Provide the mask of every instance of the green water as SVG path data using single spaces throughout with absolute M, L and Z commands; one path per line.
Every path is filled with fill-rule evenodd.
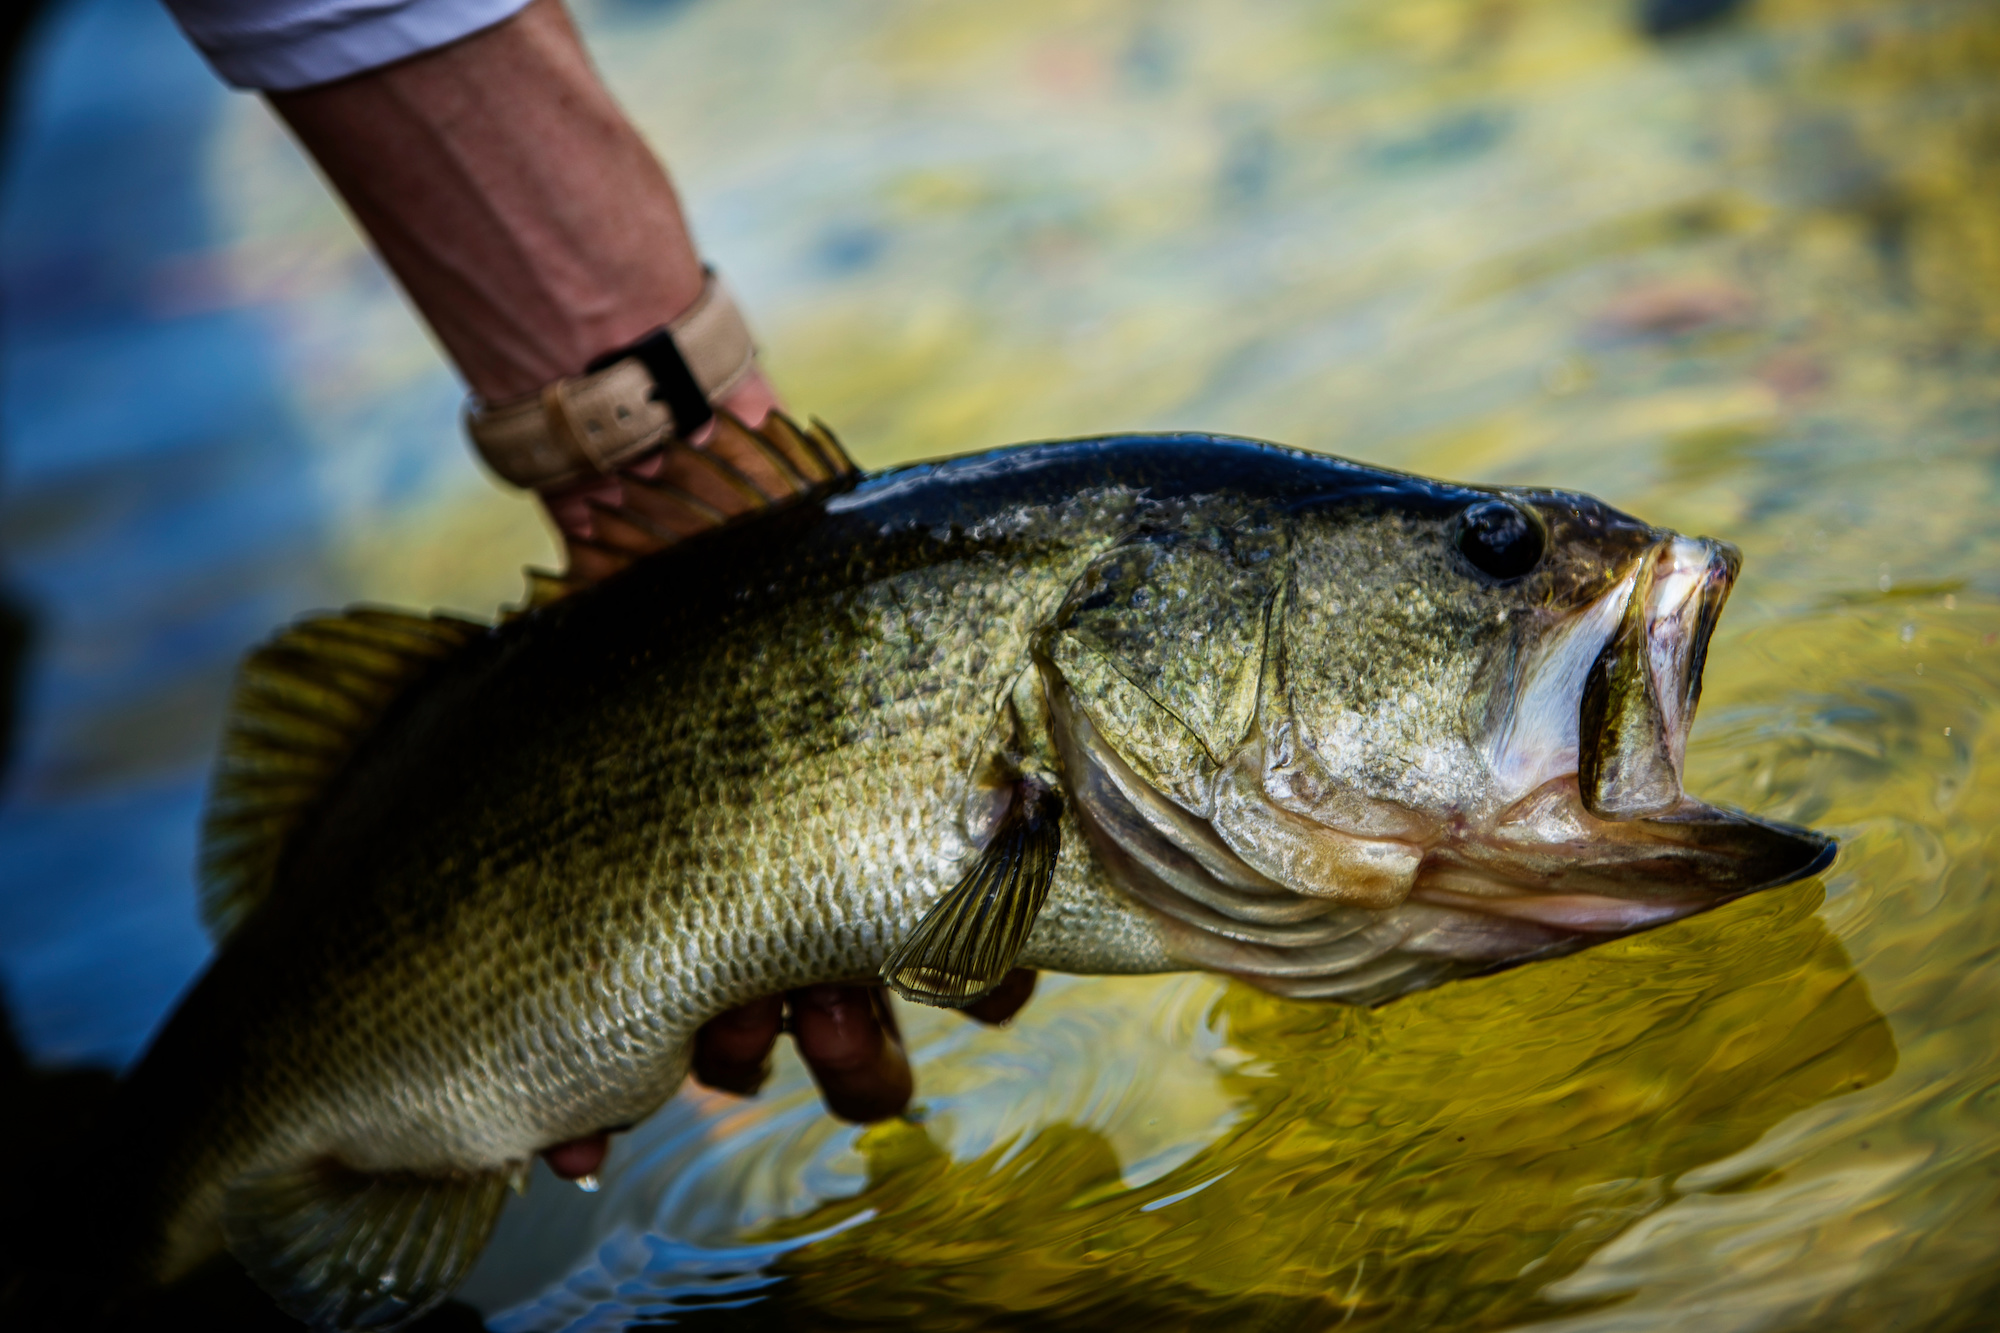
M 1572 0 L 941 4 L 875 0 L 651 6 L 605 0 L 579 10 L 611 80 L 678 174 L 704 245 L 745 297 L 790 404 L 826 417 L 869 466 L 1041 437 L 1171 426 L 1260 436 L 1450 478 L 1583 488 L 1663 525 L 1738 542 L 1747 569 L 1712 649 L 1687 783 L 1697 795 L 1836 832 L 1844 851 L 1827 874 L 1631 940 L 1364 1012 L 1278 1000 L 1207 978 L 1049 979 L 1007 1030 L 904 1009 L 920 1086 L 915 1118 L 861 1132 L 825 1118 L 790 1054 L 752 1102 L 691 1090 L 619 1144 L 596 1196 L 539 1176 L 464 1292 L 502 1329 L 605 1328 L 671 1317 L 693 1328 L 1934 1329 L 1984 1327 L 2000 1292 L 1999 746 L 1992 732 L 2000 663 L 2000 7 L 1966 0 L 1906 4 L 1760 0 L 1738 22 L 1661 45 L 1638 38 L 1622 5 Z M 228 235 L 214 281 L 274 315 L 333 524 L 323 554 L 341 596 L 481 610 L 516 594 L 515 568 L 548 550 L 528 508 L 461 475 L 390 511 L 343 501 L 388 452 L 373 404 L 441 384 L 434 354 L 265 114 L 238 101 L 207 147 L 209 198 Z

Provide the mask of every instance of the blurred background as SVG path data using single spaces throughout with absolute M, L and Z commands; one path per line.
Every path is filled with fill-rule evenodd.
M 618 1146 L 601 1196 L 537 1182 L 464 1294 L 497 1328 L 728 1327 L 1543 1327 L 1567 1329 L 1984 1328 L 2000 1235 L 2000 1004 L 1995 696 L 2000 661 L 2000 10 L 1985 0 L 1533 0 L 1019 0 L 578 0 L 573 7 L 610 83 L 676 175 L 701 244 L 744 298 L 778 387 L 872 467 L 1037 438 L 1168 427 L 1252 435 L 1454 479 L 1573 486 L 1669 526 L 1739 542 L 1748 567 L 1715 643 L 1688 776 L 1692 791 L 1841 835 L 1832 873 L 1631 941 L 1362 1013 L 1279 1001 L 1204 978 L 1051 980 L 1017 1025 L 992 1033 L 908 1009 L 921 1113 L 862 1133 L 826 1119 L 790 1058 L 756 1102 L 690 1092 Z M 0 214 L 0 980 L 18 1045 L 40 1079 L 127 1063 L 206 958 L 190 870 L 205 774 L 237 657 L 283 620 L 355 599 L 490 615 L 554 549 L 532 506 L 483 479 L 456 427 L 462 390 L 327 191 L 258 100 L 223 90 L 152 0 L 51 0 L 23 30 L 10 91 Z

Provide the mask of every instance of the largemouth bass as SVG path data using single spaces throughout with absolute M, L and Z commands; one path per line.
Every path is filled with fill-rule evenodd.
M 290 1313 L 321 1328 L 391 1328 L 445 1298 L 482 1248 L 507 1190 L 541 1149 L 642 1119 L 674 1094 L 703 1021 L 751 999 L 817 983 L 883 979 L 908 999 L 968 1005 L 1019 965 L 1092 974 L 1209 969 L 1282 994 L 1367 1004 L 1643 930 L 1821 869 L 1834 853 L 1826 836 L 1706 805 L 1682 792 L 1682 761 L 1709 638 L 1740 561 L 1727 544 L 1664 532 L 1577 493 L 1450 485 L 1251 441 L 1159 435 L 1020 447 L 869 476 L 786 510 L 704 534 L 496 627 L 367 609 L 295 625 L 246 664 L 204 848 L 221 950 L 129 1078 L 108 1143 L 120 1222 L 104 1242 L 140 1285 L 172 1282 L 227 1248 Z

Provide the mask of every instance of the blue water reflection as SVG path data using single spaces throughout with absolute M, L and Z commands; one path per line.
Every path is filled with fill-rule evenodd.
M 25 58 L 0 220 L 4 397 L 0 397 L 0 518 L 6 579 L 37 622 L 23 705 L 24 732 L 0 810 L 0 966 L 15 1021 L 30 1050 L 47 1061 L 125 1062 L 207 955 L 207 943 L 193 917 L 190 867 L 203 771 L 233 663 L 242 648 L 322 591 L 317 540 L 323 509 L 259 310 L 186 308 L 179 275 L 220 240 L 204 194 L 205 158 L 228 96 L 152 0 L 77 0 L 50 13 Z

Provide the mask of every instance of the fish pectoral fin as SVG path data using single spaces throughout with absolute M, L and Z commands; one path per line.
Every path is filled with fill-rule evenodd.
M 464 1277 L 485 1246 L 507 1192 L 510 1177 L 504 1172 L 446 1176 L 363 1173 L 330 1162 L 304 1168 L 260 1173 L 239 1180 L 225 1195 L 222 1225 L 227 1246 L 252 1277 L 286 1313 L 317 1330 L 372 1330 L 397 1328 L 443 1301 Z
M 1060 848 L 1061 796 L 1052 788 L 1031 778 L 1016 782 L 1014 799 L 974 865 L 927 913 L 882 966 L 882 979 L 897 994 L 912 1001 L 960 1009 L 984 997 L 1005 979 L 1030 932 L 1053 881 Z

